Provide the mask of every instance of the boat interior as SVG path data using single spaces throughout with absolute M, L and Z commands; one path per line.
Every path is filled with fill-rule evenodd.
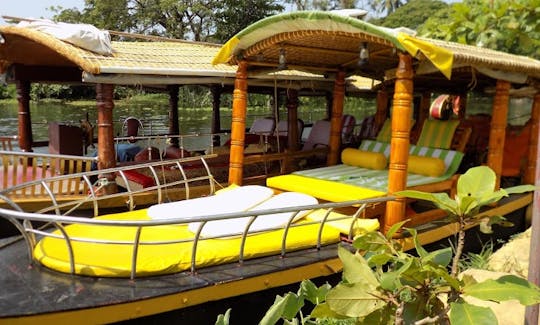
M 135 74 L 127 64 L 131 46 L 140 46 L 139 52 L 148 55 L 162 43 L 113 42 L 116 57 L 99 55 L 30 30 L 9 26 L 0 28 L 5 43 L 18 42 L 25 51 L 37 47 L 53 63 L 46 71 L 76 71 L 72 81 L 96 83 L 99 132 L 96 157 L 35 154 L 2 150 L 3 187 L 0 191 L 0 219 L 12 232 L 1 245 L 2 286 L 14 288 L 0 298 L 11 307 L 0 309 L 0 320 L 53 321 L 69 317 L 105 323 L 156 314 L 341 272 L 336 245 L 347 245 L 361 232 L 378 230 L 385 232 L 397 223 L 408 220 L 408 226 L 417 228 L 421 244 L 430 244 L 454 235 L 459 226 L 434 206 L 394 195 L 405 188 L 453 194 L 459 174 L 471 166 L 487 165 L 497 174 L 497 187 L 506 185 L 505 179 L 534 185 L 536 179 L 540 109 L 540 61 L 482 48 L 423 38 L 375 26 L 361 20 L 326 12 L 296 12 L 269 17 L 242 31 L 221 47 L 187 43 L 172 45 L 201 52 L 210 85 L 225 81 L 233 94 L 230 139 L 225 145 L 218 143 L 207 152 L 191 153 L 183 151 L 177 129 L 171 124 L 172 150 L 142 150 L 143 157 L 117 165 L 118 147 L 111 128 L 114 84 L 142 82 L 167 86 L 173 104 L 178 97 L 178 84 L 200 82 L 200 71 L 193 71 L 191 76 L 180 75 L 178 66 L 166 66 L 147 75 Z M 250 127 L 246 125 L 247 93 L 260 83 L 286 88 L 287 128 L 286 146 L 281 147 L 284 125 L 273 119 L 259 119 Z M 41 62 L 29 62 L 23 51 L 0 44 L 0 56 L 14 73 L 20 96 L 20 112 L 28 110 L 28 83 L 40 81 Z M 380 81 L 368 91 L 376 100 L 376 113 L 362 121 L 348 117 L 343 110 L 349 77 L 357 75 Z M 304 89 L 315 86 L 328 97 L 328 117 L 313 124 L 304 144 L 301 140 L 304 126 L 298 119 L 299 97 Z M 508 125 L 509 97 L 525 91 L 531 99 L 530 122 L 515 131 Z M 521 215 L 533 202 L 531 193 L 510 196 L 481 211 L 486 215 Z M 467 114 L 473 91 L 492 97 L 489 115 Z M 132 145 L 149 139 L 138 130 L 118 139 Z M 23 132 L 17 138 L 20 149 L 31 148 L 31 134 Z M 406 231 L 399 234 L 405 249 L 415 247 Z M 27 297 L 37 290 L 47 291 L 29 306 Z M 21 131 L 30 123 L 21 117 Z M 90 293 L 100 297 L 87 299 Z

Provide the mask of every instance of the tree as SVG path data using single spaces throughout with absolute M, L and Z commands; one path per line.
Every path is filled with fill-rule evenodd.
M 371 0 L 371 8 L 375 10 L 376 12 L 381 13 L 385 12 L 388 15 L 392 13 L 407 2 L 406 0 Z
M 391 28 L 402 27 L 410 28 L 415 30 L 425 22 L 430 17 L 441 10 L 449 7 L 447 4 L 439 0 L 411 0 L 406 4 L 398 8 L 386 17 L 372 20 L 370 22 L 379 25 Z
M 499 0 L 491 0 L 488 5 L 484 0 L 466 0 L 462 3 L 455 3 L 446 11 L 439 12 L 431 18 L 419 29 L 419 33 L 423 36 L 479 46 L 498 50 L 510 53 L 528 56 L 538 59 L 540 55 L 540 0 L 517 0 L 513 1 Z
M 57 14 L 53 17 L 57 21 L 88 23 L 102 29 L 149 35 L 155 35 L 180 39 L 189 39 L 197 41 L 223 41 L 250 24 L 267 16 L 272 15 L 283 10 L 282 6 L 276 1 L 252 0 L 248 1 L 232 0 L 221 1 L 216 0 L 85 0 L 85 7 L 81 12 L 76 9 L 64 9 L 58 6 L 49 8 Z
M 293 4 L 296 8 L 296 10 L 324 10 L 322 11 L 341 9 L 347 9 L 356 8 L 358 4 L 356 0 L 296 0 L 284 0 L 285 3 Z
M 217 42 L 223 43 L 240 31 L 252 23 L 264 18 L 275 14 L 284 10 L 284 7 L 276 2 L 264 0 L 223 0 L 219 5 L 214 19 L 216 31 L 214 37 Z

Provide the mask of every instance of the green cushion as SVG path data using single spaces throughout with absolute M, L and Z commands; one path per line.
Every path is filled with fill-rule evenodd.
M 451 146 L 454 133 L 456 129 L 459 124 L 459 120 L 450 120 L 446 121 L 438 120 L 425 120 L 421 133 L 416 145 L 419 146 L 445 149 L 449 149 Z

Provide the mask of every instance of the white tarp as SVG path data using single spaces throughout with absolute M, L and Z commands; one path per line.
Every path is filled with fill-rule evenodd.
M 112 55 L 112 50 L 110 36 L 107 31 L 97 29 L 95 26 L 87 24 L 73 24 L 60 22 L 58 23 L 48 20 L 38 19 L 40 20 L 22 21 L 16 26 L 34 29 L 51 35 L 61 40 L 90 51 L 104 55 Z

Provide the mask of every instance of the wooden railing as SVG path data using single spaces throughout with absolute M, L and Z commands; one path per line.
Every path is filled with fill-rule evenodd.
M 0 183 L 0 191 L 24 183 L 39 180 L 43 180 L 53 176 L 78 173 L 90 171 L 92 167 L 97 161 L 97 157 L 90 157 L 63 155 L 44 154 L 12 151 L 0 151 L 1 164 Z M 88 192 L 88 185 L 83 182 L 79 179 L 67 179 L 50 182 L 48 187 L 41 186 L 38 182 L 35 186 L 25 187 L 16 193 L 23 196 L 40 196 L 49 195 L 47 188 L 55 194 L 74 195 Z
M 8 151 L 12 151 L 13 149 L 13 142 L 17 140 L 19 138 L 16 136 L 0 136 L 0 149 L 3 150 Z

